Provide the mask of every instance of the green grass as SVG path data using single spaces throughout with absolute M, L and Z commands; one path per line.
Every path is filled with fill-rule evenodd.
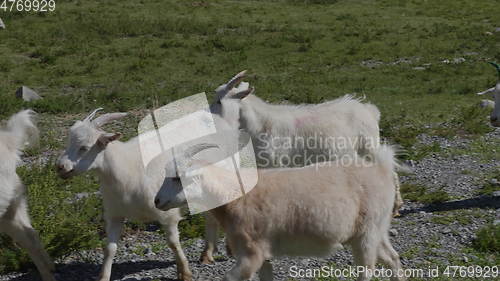
M 307 1 L 219 1 L 200 2 L 182 1 L 143 1 L 139 6 L 134 1 L 116 2 L 59 2 L 56 13 L 44 15 L 9 13 L 1 16 L 9 27 L 0 34 L 0 67 L 4 74 L 3 86 L 0 90 L 0 113 L 5 117 L 24 105 L 13 98 L 13 91 L 22 84 L 38 89 L 45 99 L 31 104 L 37 111 L 54 113 L 87 111 L 99 106 L 114 110 L 151 107 L 156 96 L 162 105 L 177 98 L 204 91 L 212 91 L 216 86 L 241 69 L 250 69 L 250 80 L 257 88 L 257 94 L 273 101 L 316 102 L 353 92 L 364 94 L 383 109 L 384 116 L 394 116 L 405 111 L 409 120 L 446 120 L 459 108 L 478 99 L 472 93 L 491 86 L 495 79 L 494 70 L 485 63 L 484 57 L 500 60 L 500 53 L 495 46 L 498 35 L 486 36 L 483 32 L 494 29 L 499 9 L 496 1 L 394 1 L 314 1 L 329 3 L 324 5 L 306 5 Z M 376 60 L 386 63 L 374 69 L 360 65 L 364 60 Z M 402 57 L 418 57 L 414 64 L 390 64 Z M 466 62 L 459 64 L 443 64 L 441 60 L 465 56 Z M 411 67 L 431 63 L 426 71 L 417 71 Z M 466 56 L 471 51 L 479 52 L 477 56 Z M 462 12 L 451 13 L 454 8 Z
M 449 216 L 437 216 L 432 218 L 431 220 L 433 223 L 447 225 L 453 224 L 454 222 L 458 222 L 461 224 L 466 225 L 471 223 L 473 219 L 469 218 L 469 217 L 457 215 L 459 216 L 451 215 L 447 215 Z
M 498 183 L 495 184 L 490 181 L 496 178 L 497 182 L 500 182 L 500 169 L 498 169 L 491 175 L 487 178 L 487 181 L 479 191 L 478 189 L 478 194 L 483 195 L 493 195 L 494 192 L 500 190 L 500 184 Z
M 479 230 L 477 234 L 477 238 L 473 242 L 473 247 L 477 250 L 483 252 L 489 252 L 499 254 L 500 252 L 500 225 L 495 225 L 491 224 L 486 226 Z
M 106 111 L 139 111 L 204 91 L 211 93 L 220 84 L 239 71 L 249 69 L 249 80 L 257 89 L 256 94 L 272 102 L 317 103 L 351 93 L 356 93 L 379 107 L 382 113 L 381 127 L 383 136 L 407 150 L 405 158 L 417 160 L 442 151 L 437 143 L 428 146 L 418 145 L 416 137 L 422 133 L 451 137 L 456 134 L 475 137 L 489 131 L 487 124 L 488 112 L 474 107 L 479 99 L 474 93 L 493 86 L 496 78 L 495 71 L 486 61 L 500 61 L 499 32 L 486 36 L 485 31 L 493 31 L 500 19 L 500 7 L 495 0 L 454 0 L 432 1 L 404 0 L 284 0 L 236 1 L 222 0 L 200 1 L 149 0 L 139 1 L 57 1 L 57 12 L 45 14 L 0 12 L 7 29 L 0 31 L 0 120 L 23 108 L 34 108 L 42 116 L 40 148 L 27 151 L 32 156 L 64 147 L 61 126 L 70 127 L 71 121 L 97 107 L 104 107 Z M 28 188 L 33 221 L 53 257 L 63 256 L 75 249 L 93 248 L 99 242 L 102 228 L 100 203 L 94 196 L 71 205 L 65 201 L 77 192 L 89 192 L 98 190 L 94 176 L 80 176 L 67 183 L 57 179 L 50 162 L 48 167 L 21 168 L 20 173 Z M 27 262 L 25 254 L 2 236 L 0 243 L 0 271 L 16 269 Z M 444 191 L 429 192 L 423 187 L 407 186 L 402 188 L 406 199 L 429 203 L 449 200 Z M 474 139 L 471 152 L 489 160 L 498 158 L 499 150 L 479 139 Z M 199 237 L 202 232 L 202 217 L 197 216 L 180 223 L 183 237 Z M 15 90 L 22 85 L 26 85 L 38 91 L 45 99 L 25 104 L 14 97 Z M 134 114 L 121 127 L 127 138 L 132 136 L 139 117 Z M 459 64 L 445 64 L 442 60 L 463 57 L 466 61 Z M 376 67 L 364 66 L 365 61 L 380 62 Z M 395 63 L 401 58 L 408 58 L 412 63 Z M 415 66 L 425 66 L 425 70 L 414 70 Z
M 408 158 L 411 159 L 416 160 L 420 160 L 432 154 L 436 154 L 442 151 L 442 149 L 439 143 L 434 141 L 431 145 L 427 145 L 419 144 L 413 146 L 412 149 L 407 150 L 409 154 L 408 153 Z
M 184 220 L 179 223 L 179 229 L 183 238 L 187 239 L 199 237 L 203 237 L 204 231 L 204 216 L 199 214 L 197 215 L 193 215 L 188 217 Z
M 459 135 L 483 135 L 494 130 L 490 127 L 486 121 L 491 109 L 480 108 L 477 104 L 470 105 L 472 106 L 462 108 L 456 111 L 454 116 L 443 126 L 438 126 L 432 130 L 432 133 L 439 136 L 448 137 L 453 137 Z
M 75 192 L 93 191 L 97 188 L 92 180 L 88 177 L 80 177 L 68 182 L 64 182 L 56 177 L 54 170 L 49 166 L 44 167 L 24 168 L 17 169 L 28 188 L 28 202 L 34 228 L 38 230 L 49 254 L 54 257 L 64 256 L 76 250 L 93 248 L 99 245 L 100 240 L 98 233 L 102 232 L 99 216 L 101 208 L 101 202 L 94 195 L 75 202 L 71 202 Z M 30 261 L 25 251 L 17 247 L 5 236 L 0 236 L 0 272 L 19 269 Z
M 452 138 L 457 136 L 471 138 L 473 138 L 472 147 L 460 152 L 455 149 L 454 153 L 459 154 L 470 152 L 478 154 L 485 160 L 498 159 L 498 152 L 492 147 L 491 141 L 487 143 L 479 137 L 494 130 L 488 125 L 487 118 L 490 111 L 479 107 L 475 104 L 467 106 L 463 106 L 455 110 L 449 119 L 437 123 L 432 127 L 425 126 L 425 122 L 429 122 L 427 118 L 424 123 L 422 120 L 409 120 L 408 114 L 404 113 L 383 119 L 381 125 L 382 135 L 401 146 L 405 154 L 401 155 L 403 159 L 421 160 L 433 153 L 438 153 L 443 151 L 438 142 L 428 145 L 419 144 L 417 138 L 420 134 L 424 134 L 434 135 L 447 138 Z M 400 120 L 408 120 L 403 122 Z
M 400 190 L 404 199 L 420 202 L 428 204 L 439 203 L 444 202 L 450 200 L 450 196 L 443 190 L 430 191 L 424 186 L 413 184 L 404 183 L 401 186 Z
M 473 138 L 469 145 L 465 148 L 456 148 L 446 149 L 443 153 L 449 156 L 460 155 L 470 155 L 480 159 L 481 161 L 486 162 L 495 161 L 500 159 L 500 151 L 498 148 L 500 144 L 500 139 L 494 136 L 489 138 L 481 137 Z

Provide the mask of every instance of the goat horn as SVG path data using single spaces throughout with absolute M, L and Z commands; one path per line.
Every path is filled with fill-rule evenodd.
M 248 70 L 243 70 L 245 71 L 242 71 L 233 77 L 226 85 L 226 89 L 229 90 L 233 88 L 239 83 L 240 83 L 243 78 L 244 78 L 247 71 Z
M 204 150 L 211 148 L 219 148 L 219 146 L 214 144 L 202 143 L 203 144 L 198 144 L 190 147 L 185 150 L 183 154 L 183 158 L 178 160 L 180 160 L 181 161 L 177 161 L 175 147 L 174 150 L 174 162 L 178 172 L 179 172 L 179 168 L 181 170 L 187 169 L 186 168 L 192 157 Z
M 102 108 L 98 108 L 96 109 L 87 116 L 83 121 L 85 122 L 89 122 L 94 118 L 97 113 L 98 112 L 104 109 Z
M 91 122 L 97 127 L 100 127 L 105 124 L 110 122 L 124 117 L 128 115 L 128 113 L 109 113 L 100 116 Z
M 490 64 L 494 66 L 497 70 L 499 78 L 500 80 L 500 65 L 496 64 L 498 63 L 492 62 L 487 62 Z

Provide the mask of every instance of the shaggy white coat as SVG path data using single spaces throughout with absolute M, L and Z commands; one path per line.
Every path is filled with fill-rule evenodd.
M 237 260 L 236 264 L 226 275 L 224 281 L 249 280 L 260 269 L 259 277 L 265 281 L 273 279 L 272 266 L 266 260 L 278 256 L 324 256 L 337 249 L 339 244 L 350 244 L 353 249 L 355 264 L 372 270 L 377 262 L 381 262 L 396 272 L 401 269 L 398 253 L 391 246 L 388 233 L 392 216 L 395 194 L 394 174 L 396 167 L 393 148 L 383 145 L 374 151 L 375 159 L 371 166 L 359 166 L 313 165 L 299 168 L 267 169 L 260 169 L 258 182 L 254 189 L 244 196 L 228 204 L 210 211 L 224 229 L 227 236 L 227 242 Z M 204 190 L 215 196 L 228 196 L 225 184 L 232 175 L 226 170 L 201 162 L 195 162 L 192 166 L 200 166 L 200 173 L 197 179 Z M 182 186 L 176 178 L 166 178 L 156 198 L 156 206 L 164 210 L 178 207 L 186 203 L 182 196 Z M 357 280 L 370 280 L 370 276 L 363 274 Z M 405 280 L 395 276 L 392 280 Z
M 7 126 L 4 130 L 0 130 L 0 154 L 3 158 L 0 162 L 0 231 L 8 235 L 26 250 L 38 269 L 44 281 L 55 281 L 52 272 L 55 268 L 53 263 L 49 256 L 44 249 L 37 233 L 32 227 L 29 216 L 26 195 L 26 189 L 16 172 L 16 168 L 20 161 L 20 154 L 26 143 L 36 141 L 38 133 L 37 129 L 32 121 L 35 113 L 30 110 L 24 110 L 12 116 L 7 122 Z
M 249 133 L 253 144 L 258 167 L 294 167 L 308 165 L 319 162 L 327 161 L 333 157 L 354 151 L 361 155 L 369 154 L 371 149 L 380 145 L 380 135 L 379 130 L 380 112 L 375 105 L 368 103 L 362 103 L 360 99 L 356 99 L 349 95 L 319 104 L 287 105 L 279 105 L 267 103 L 252 93 L 255 91 L 247 83 L 243 81 L 246 71 L 242 71 L 226 83 L 217 88 L 215 101 L 211 106 L 211 111 L 223 117 L 228 123 Z M 399 210 L 403 203 L 398 176 L 396 171 L 393 176 L 396 190 L 393 211 L 394 216 L 399 216 Z M 206 245 L 206 249 L 202 255 L 201 260 L 209 260 L 212 252 L 216 250 L 215 245 Z M 305 143 L 312 139 L 312 143 Z M 205 239 L 209 241 L 214 239 Z
M 110 281 L 112 263 L 117 250 L 117 243 L 119 242 L 124 220 L 129 219 L 144 222 L 157 221 L 162 225 L 167 235 L 167 241 L 170 248 L 174 251 L 176 258 L 178 275 L 179 279 L 186 281 L 192 280 L 192 275 L 186 258 L 179 241 L 178 223 L 182 218 L 180 209 L 174 209 L 164 212 L 154 207 L 154 198 L 158 190 L 158 186 L 147 185 L 142 159 L 137 137 L 125 142 L 117 141 L 121 134 L 115 133 L 107 133 L 102 130 L 101 126 L 113 120 L 124 117 L 126 113 L 112 113 L 103 115 L 92 121 L 95 111 L 83 121 L 78 121 L 69 129 L 69 142 L 65 151 L 60 157 L 57 164 L 60 177 L 67 178 L 92 170 L 96 171 L 99 177 L 104 207 L 104 216 L 106 224 L 107 244 L 105 248 L 103 265 L 100 275 L 100 281 Z M 161 169 L 165 168 L 165 163 L 161 162 Z

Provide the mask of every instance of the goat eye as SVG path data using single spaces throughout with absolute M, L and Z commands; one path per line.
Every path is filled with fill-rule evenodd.
M 86 152 L 90 149 L 88 147 L 84 146 L 83 146 L 78 150 L 81 152 Z

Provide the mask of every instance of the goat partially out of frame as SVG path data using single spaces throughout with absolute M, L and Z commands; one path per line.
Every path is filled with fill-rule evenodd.
M 492 112 L 490 116 L 490 122 L 492 126 L 496 127 L 500 127 L 500 67 L 497 63 L 490 62 L 490 64 L 494 66 L 497 70 L 498 74 L 498 80 L 496 84 L 496 86 L 482 92 L 476 94 L 481 95 L 483 95 L 488 93 L 492 93 L 494 96 L 495 100 L 494 102 L 490 101 L 483 102 L 481 103 L 486 105 L 485 107 L 491 106 L 493 108 Z
M 24 110 L 14 115 L 9 119 L 5 130 L 0 130 L 0 155 L 2 155 L 2 161 L 0 161 L 0 232 L 6 233 L 26 250 L 38 269 L 44 281 L 55 281 L 52 272 L 55 268 L 53 263 L 46 251 L 44 249 L 37 233 L 33 228 L 30 221 L 26 197 L 26 189 L 16 172 L 16 168 L 20 161 L 19 155 L 27 142 L 35 141 L 38 131 L 33 122 L 34 111 L 29 110 Z

